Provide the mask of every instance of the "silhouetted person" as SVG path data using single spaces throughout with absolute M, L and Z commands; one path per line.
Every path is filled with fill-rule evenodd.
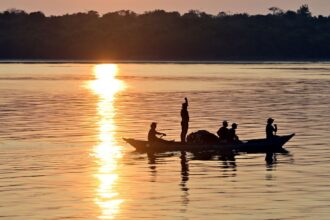
M 277 131 L 277 126 L 275 123 L 273 126 L 274 119 L 270 118 L 268 118 L 266 128 L 266 137 L 267 139 L 271 139 L 271 138 L 275 137 L 275 135 Z
M 157 137 L 157 135 L 161 135 L 166 136 L 166 134 L 165 133 L 157 132 L 156 130 L 157 124 L 156 122 L 152 122 L 150 128 L 149 132 L 148 133 L 148 141 L 151 142 L 157 142 L 161 141 L 159 142 L 165 141 Z
M 188 131 L 189 123 L 189 117 L 188 106 L 188 102 L 187 98 L 185 98 L 185 102 L 182 104 L 181 115 L 181 129 L 182 127 L 181 134 L 181 142 L 184 143 L 186 142 L 186 136 Z
M 219 140 L 225 142 L 228 140 L 228 133 L 229 131 L 227 127 L 228 127 L 228 123 L 227 121 L 223 121 L 223 126 L 217 131 L 218 137 L 219 135 Z
M 237 135 L 236 134 L 237 125 L 238 124 L 234 123 L 233 122 L 232 127 L 233 128 L 229 129 L 228 134 L 228 142 L 232 142 L 230 143 L 234 142 L 239 141 L 239 139 Z

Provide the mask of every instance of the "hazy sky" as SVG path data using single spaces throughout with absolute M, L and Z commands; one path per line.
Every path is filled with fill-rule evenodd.
M 330 0 L 0 0 L 0 9 L 1 11 L 12 8 L 22 9 L 28 12 L 35 11 L 42 11 L 48 15 L 58 15 L 67 13 L 82 12 L 90 10 L 95 10 L 103 14 L 107 12 L 128 9 L 140 13 L 150 10 L 159 9 L 163 9 L 169 11 L 173 11 L 186 12 L 191 9 L 195 9 L 207 12 L 212 14 L 216 14 L 220 11 L 235 13 L 238 12 L 247 12 L 251 14 L 259 13 L 264 14 L 268 12 L 268 8 L 272 6 L 276 6 L 286 10 L 291 9 L 295 10 L 303 4 L 308 4 L 311 10 L 314 15 L 322 14 L 327 16 L 330 15 Z

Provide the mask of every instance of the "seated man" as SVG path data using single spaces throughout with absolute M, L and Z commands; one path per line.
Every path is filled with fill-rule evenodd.
M 219 135 L 219 140 L 222 142 L 226 142 L 228 139 L 228 131 L 229 131 L 227 127 L 228 127 L 228 123 L 227 121 L 223 121 L 223 126 L 217 131 L 218 137 Z
M 237 125 L 238 124 L 234 123 L 233 122 L 232 127 L 233 128 L 229 129 L 228 134 L 228 142 L 230 142 L 230 143 L 239 141 L 239 139 L 237 135 L 236 134 Z
M 151 127 L 148 133 L 148 141 L 150 142 L 165 141 L 163 140 L 162 139 L 157 137 L 157 135 L 167 136 L 166 135 L 165 133 L 157 132 L 156 130 L 157 124 L 156 122 L 152 122 L 150 127 Z

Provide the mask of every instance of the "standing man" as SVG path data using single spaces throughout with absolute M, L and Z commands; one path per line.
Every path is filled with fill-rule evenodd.
M 273 127 L 273 125 L 274 119 L 272 118 L 268 118 L 266 128 L 266 139 L 271 139 L 276 136 L 277 129 L 277 125 L 275 123 Z
M 182 121 L 181 119 L 181 129 L 182 127 L 181 134 L 181 142 L 184 143 L 186 142 L 186 137 L 188 130 L 189 125 L 189 121 L 188 104 L 188 100 L 185 96 L 185 101 L 182 105 L 181 114 Z

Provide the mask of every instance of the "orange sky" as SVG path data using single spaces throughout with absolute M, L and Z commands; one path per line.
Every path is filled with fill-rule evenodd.
M 58 15 L 67 13 L 82 12 L 90 10 L 95 10 L 103 14 L 107 12 L 128 9 L 140 13 L 150 10 L 159 9 L 163 9 L 169 11 L 174 11 L 185 12 L 191 9 L 195 9 L 208 12 L 212 14 L 216 14 L 220 11 L 230 12 L 234 13 L 239 12 L 247 12 L 251 14 L 261 13 L 264 14 L 268 12 L 268 8 L 272 6 L 276 6 L 286 10 L 291 9 L 296 10 L 301 4 L 308 4 L 314 15 L 322 14 L 328 16 L 330 15 L 330 0 L 248 0 L 0 0 L 0 10 L 2 11 L 11 8 L 15 8 L 24 10 L 28 12 L 35 11 L 42 11 L 48 15 Z

